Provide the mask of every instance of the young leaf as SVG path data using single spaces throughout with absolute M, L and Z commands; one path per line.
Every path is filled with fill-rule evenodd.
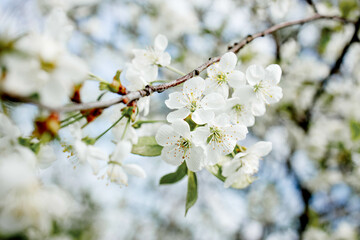
M 356 141 L 360 139 L 360 123 L 359 123 L 355 121 L 351 121 L 350 123 L 351 137 L 353 141 Z
M 140 137 L 137 144 L 134 144 L 131 153 L 143 156 L 157 156 L 161 155 L 161 151 L 163 147 L 157 144 L 157 143 L 154 136 L 147 136 L 143 137 Z
M 187 171 L 187 167 L 184 161 L 177 169 L 175 172 L 171 173 L 168 174 L 163 176 L 160 180 L 160 184 L 171 184 L 175 183 L 179 181 L 186 175 Z
M 190 208 L 196 203 L 198 195 L 197 194 L 197 178 L 195 173 L 189 170 L 188 171 L 188 189 L 186 199 L 186 205 L 185 216 Z

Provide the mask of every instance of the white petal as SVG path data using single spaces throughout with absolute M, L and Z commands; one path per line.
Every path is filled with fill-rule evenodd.
M 225 177 L 231 176 L 230 175 L 235 173 L 237 169 L 241 166 L 241 161 L 237 159 L 233 159 L 233 160 L 226 162 L 222 167 L 222 175 Z
M 199 127 L 195 129 L 196 130 L 192 132 L 192 138 L 194 143 L 198 145 L 205 145 L 208 137 L 209 137 L 210 134 L 209 127 L 207 126 L 203 127 Z
M 207 70 L 207 72 L 208 78 L 212 79 L 216 79 L 219 73 L 220 75 L 221 71 L 219 68 L 221 67 L 219 67 L 219 63 L 216 63 L 210 66 L 209 67 Z
M 254 101 L 253 100 L 252 107 L 252 111 L 255 117 L 256 116 L 260 116 L 264 115 L 266 111 L 265 104 L 262 102 L 258 100 Z
M 220 61 L 219 64 L 219 68 L 224 72 L 228 72 L 232 71 L 235 67 L 237 62 L 237 57 L 233 52 L 229 52 L 227 53 L 226 53 L 222 56 Z
M 228 76 L 228 82 L 230 86 L 234 88 L 238 88 L 246 84 L 245 75 L 240 71 L 232 71 Z
M 169 53 L 165 52 L 163 54 L 162 53 L 160 57 L 159 55 L 158 65 L 159 64 L 162 66 L 166 66 L 170 65 L 171 61 L 171 57 Z
M 271 84 L 275 85 L 279 83 L 281 78 L 282 72 L 282 71 L 279 65 L 275 64 L 270 64 L 266 69 L 266 80 L 270 82 Z
M 219 115 L 214 119 L 213 124 L 216 126 L 225 126 L 230 124 L 230 118 L 228 114 L 224 113 L 223 113 Z
M 120 184 L 127 185 L 128 181 L 128 179 L 127 175 L 121 166 L 114 164 L 110 164 L 107 169 L 107 174 L 111 182 L 116 182 Z
M 173 146 L 165 146 L 162 150 L 161 156 L 163 160 L 172 165 L 178 166 L 179 165 L 183 162 L 184 150 L 179 147 L 175 145 Z
M 187 104 L 184 94 L 181 92 L 176 92 L 169 94 L 169 99 L 165 100 L 165 103 L 168 108 L 173 109 L 177 109 L 185 107 Z
M 232 138 L 235 142 L 234 146 L 235 145 L 237 141 L 244 139 L 246 136 L 246 135 L 248 132 L 247 128 L 243 125 L 239 124 L 235 125 L 231 125 L 226 127 L 224 127 L 224 134 L 228 135 L 227 136 L 226 138 L 232 140 Z
M 179 139 L 180 135 L 174 131 L 172 127 L 168 125 L 164 125 L 160 127 L 156 134 L 155 138 L 158 144 L 162 146 L 167 146 L 171 145 L 176 142 Z
M 146 174 L 144 170 L 139 166 L 135 164 L 125 164 L 121 166 L 123 167 L 123 169 L 129 174 L 142 178 L 145 178 L 146 176 Z
M 179 109 L 169 113 L 167 116 L 167 121 L 169 122 L 173 122 L 177 120 L 181 120 L 185 119 L 190 113 L 190 109 L 189 111 L 187 108 L 183 108 Z
M 203 98 L 200 103 L 201 107 L 205 109 L 217 109 L 221 108 L 225 106 L 225 102 L 224 98 L 221 94 L 215 93 L 210 93 Z
M 210 122 L 208 121 L 212 121 L 215 115 L 215 114 L 212 110 L 198 109 L 196 111 L 192 113 L 192 120 L 196 123 L 201 125 Z
M 262 80 L 265 78 L 265 71 L 263 67 L 255 65 L 250 65 L 246 71 L 246 78 L 249 84 L 253 86 L 257 84 Z
M 204 150 L 202 147 L 194 146 L 195 147 L 191 147 L 188 151 L 189 151 L 189 157 L 186 161 L 186 166 L 187 164 L 188 169 L 194 172 L 201 170 L 204 156 L 205 155 Z
M 219 153 L 218 149 L 215 148 L 209 145 L 208 145 L 206 149 L 207 149 L 207 156 L 205 160 L 205 165 L 214 165 L 218 163 L 220 159 L 221 155 Z
M 272 86 L 269 90 L 268 88 L 268 95 L 265 95 L 265 98 L 269 104 L 272 104 L 277 102 L 283 97 L 282 88 L 277 86 L 273 87 Z
M 202 95 L 205 89 L 205 82 L 203 78 L 199 77 L 194 77 L 185 82 L 183 88 L 183 92 L 191 99 L 196 98 L 200 98 Z
M 257 155 L 258 156 L 264 156 L 268 155 L 271 151 L 272 149 L 272 143 L 270 142 L 260 141 L 250 147 L 248 151 L 253 153 Z
M 187 122 L 186 122 L 182 120 L 177 120 L 172 123 L 172 126 L 175 132 L 184 137 L 188 139 L 190 138 L 190 128 Z
M 111 158 L 112 161 L 121 162 L 130 154 L 132 148 L 132 144 L 130 142 L 126 141 L 119 141 L 116 146 L 112 155 Z
M 253 90 L 253 87 L 252 87 L 248 85 L 244 85 L 236 89 L 235 90 L 232 96 L 233 97 L 238 97 L 241 101 L 241 103 L 245 103 L 251 100 L 256 97 L 256 96 Z
M 162 35 L 163 34 L 158 34 L 155 39 L 154 45 L 155 49 L 155 50 L 160 51 L 164 51 L 166 48 L 168 44 L 168 40 L 167 40 L 166 36 Z

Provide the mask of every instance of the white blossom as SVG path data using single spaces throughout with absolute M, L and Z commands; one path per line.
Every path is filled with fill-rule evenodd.
M 230 120 L 228 114 L 221 114 L 215 118 L 212 122 L 205 126 L 196 128 L 194 132 L 194 141 L 196 144 L 200 144 L 204 146 L 207 154 L 206 165 L 214 165 L 219 161 L 221 156 L 226 155 L 230 153 L 234 150 L 237 141 L 241 140 L 245 138 L 248 131 L 246 127 L 240 124 L 234 125 L 230 124 Z
M 74 138 L 73 145 L 75 151 L 77 156 L 80 163 L 86 163 L 90 164 L 94 174 L 98 174 L 100 169 L 100 165 L 99 161 L 107 161 L 108 159 L 108 155 L 100 148 L 92 145 L 88 145 L 82 140 L 83 136 L 82 131 L 80 127 L 80 124 L 81 123 L 77 122 L 70 126 L 71 135 L 72 134 Z
M 189 125 L 185 121 L 181 120 L 175 120 L 171 126 L 167 125 L 163 125 L 158 131 L 155 138 L 159 145 L 163 146 L 161 155 L 162 159 L 168 163 L 176 166 L 180 165 L 185 160 L 188 169 L 194 172 L 199 171 L 204 166 L 203 163 L 205 155 L 204 149 L 200 146 L 195 145 L 192 138 Z
M 177 110 L 168 114 L 167 119 L 170 122 L 177 120 L 186 118 L 190 113 L 194 122 L 198 124 L 204 124 L 212 120 L 215 115 L 214 110 L 218 109 L 225 106 L 225 102 L 223 96 L 217 93 L 211 93 L 203 97 L 203 93 L 205 89 L 205 81 L 200 77 L 194 77 L 185 82 L 183 88 L 183 92 L 176 92 L 169 94 L 169 99 L 164 102 L 171 109 L 177 109 Z
M 240 71 L 235 69 L 237 62 L 237 57 L 233 52 L 228 52 L 222 56 L 220 62 L 212 65 L 207 69 L 208 77 L 206 80 L 206 88 L 205 95 L 210 93 L 215 92 L 222 94 L 227 99 L 229 92 L 229 87 L 237 88 L 245 84 L 245 78 L 244 74 Z
M 132 146 L 131 142 L 125 141 L 119 141 L 117 144 L 113 153 L 110 157 L 110 161 L 108 162 L 107 173 L 108 177 L 111 182 L 115 182 L 121 185 L 128 185 L 128 178 L 127 173 L 141 178 L 147 177 L 145 171 L 139 166 L 135 164 L 124 164 L 123 162 L 126 157 L 130 154 Z
M 264 142 L 260 141 L 249 148 L 244 152 L 241 152 L 235 155 L 234 159 L 223 164 L 222 173 L 224 177 L 226 177 L 224 184 L 225 187 L 233 186 L 237 188 L 243 188 L 250 184 L 254 180 L 253 175 L 258 172 L 259 166 L 259 161 L 261 157 L 268 155 L 272 148 L 272 142 Z
M 162 66 L 166 66 L 170 65 L 171 59 L 171 57 L 169 53 L 165 52 L 165 50 L 168 44 L 168 42 L 167 38 L 163 35 L 160 34 L 156 36 L 154 43 L 154 47 L 152 49 L 151 46 L 148 50 L 138 49 L 133 50 L 135 57 L 132 62 L 134 65 L 143 66 L 153 65 Z
M 265 70 L 262 66 L 252 65 L 246 70 L 246 78 L 248 82 L 252 88 L 256 98 L 254 99 L 252 104 L 253 108 L 253 112 L 256 116 L 260 116 L 264 114 L 266 110 L 265 108 L 265 104 L 272 104 L 278 102 L 283 96 L 281 87 L 277 86 L 280 81 L 281 76 L 282 72 L 280 66 L 275 64 L 271 64 Z M 246 85 L 241 88 L 246 88 L 250 87 Z
M 230 99 L 227 99 L 226 104 L 225 113 L 228 113 L 230 117 L 231 122 L 234 124 L 242 124 L 248 127 L 254 125 L 255 121 L 254 113 L 253 112 L 252 107 L 253 97 L 252 90 L 244 87 L 245 88 L 240 88 L 235 91 Z

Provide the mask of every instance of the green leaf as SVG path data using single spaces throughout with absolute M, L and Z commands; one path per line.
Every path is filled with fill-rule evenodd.
M 350 123 L 351 137 L 353 141 L 355 141 L 360 140 L 360 123 L 353 120 Z
M 161 155 L 161 151 L 163 147 L 157 144 L 157 143 L 154 136 L 147 136 L 143 137 L 140 137 L 137 144 L 134 144 L 131 153 L 143 156 L 157 156 Z
M 171 173 L 168 174 L 163 176 L 160 180 L 160 184 L 171 184 L 175 183 L 179 181 L 186 175 L 187 171 L 187 167 L 184 161 L 177 169 L 175 172 Z
M 333 32 L 333 30 L 329 28 L 326 27 L 321 30 L 321 35 L 320 40 L 317 47 L 320 54 L 323 54 L 325 51 L 327 46 L 331 39 L 331 36 Z
M 339 6 L 341 13 L 341 15 L 344 17 L 348 17 L 352 11 L 353 12 L 354 10 L 358 10 L 358 4 L 356 0 L 342 0 L 339 2 Z
M 190 208 L 196 203 L 198 195 L 197 192 L 197 178 L 195 173 L 189 170 L 188 171 L 188 189 L 186 199 L 186 205 L 185 216 Z

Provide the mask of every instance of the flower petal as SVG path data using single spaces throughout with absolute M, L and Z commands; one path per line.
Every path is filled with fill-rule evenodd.
M 256 100 L 252 102 L 252 111 L 255 117 L 256 116 L 260 116 L 264 115 L 266 111 L 265 104 L 262 102 L 258 100 Z
M 171 112 L 167 115 L 167 121 L 170 122 L 174 122 L 176 120 L 182 120 L 187 117 L 190 113 L 190 112 L 191 111 L 186 108 L 182 108 L 175 111 Z
M 241 161 L 240 161 L 237 159 L 233 159 L 233 160 L 226 162 L 222 167 L 222 175 L 225 177 L 229 177 L 230 175 L 235 173 L 237 169 L 241 166 Z
M 184 152 L 183 149 L 175 145 L 173 146 L 166 146 L 162 149 L 161 158 L 166 162 L 172 165 L 179 166 L 183 161 Z
M 269 154 L 271 152 L 272 148 L 272 143 L 270 142 L 260 141 L 250 147 L 247 151 L 255 154 L 258 156 L 265 156 Z
M 123 169 L 129 174 L 142 178 L 145 178 L 146 176 L 146 174 L 144 170 L 139 166 L 135 164 L 125 164 L 121 166 L 123 167 Z
M 240 99 L 241 103 L 245 103 L 256 97 L 256 94 L 254 92 L 252 87 L 248 85 L 243 85 L 236 89 L 235 90 L 232 96 L 232 97 L 236 97 Z
M 203 78 L 199 77 L 194 77 L 185 82 L 183 88 L 183 92 L 192 100 L 195 98 L 200 98 L 202 95 L 205 89 L 205 82 Z
M 189 151 L 189 157 L 190 158 L 186 159 L 186 164 L 189 170 L 193 171 L 194 172 L 201 170 L 204 156 L 205 156 L 204 150 L 203 148 L 198 146 L 193 146 L 195 147 L 191 147 L 188 151 Z
M 196 130 L 192 132 L 192 136 L 193 142 L 197 145 L 205 145 L 208 137 L 209 137 L 210 133 L 208 125 L 203 127 L 199 127 L 195 129 Z
M 246 84 L 246 81 L 244 73 L 240 72 L 242 71 L 235 71 L 231 72 L 228 76 L 228 82 L 231 87 L 236 88 L 237 88 Z
M 225 106 L 225 102 L 224 98 L 221 94 L 215 93 L 210 93 L 203 98 L 200 103 L 201 107 L 205 109 L 205 110 L 210 109 L 217 109 L 221 108 Z
M 155 136 L 155 138 L 158 144 L 162 146 L 169 146 L 175 143 L 179 139 L 180 135 L 174 131 L 172 127 L 168 125 L 164 125 L 160 127 Z
M 227 53 L 226 53 L 222 56 L 220 61 L 219 64 L 219 68 L 224 72 L 228 72 L 232 71 L 235 67 L 237 62 L 237 57 L 233 52 L 229 52 Z
M 182 120 L 177 120 L 172 123 L 172 126 L 175 132 L 182 136 L 186 138 L 190 138 L 190 128 L 187 122 L 186 122 Z
M 169 53 L 165 52 L 163 54 L 162 53 L 160 57 L 159 55 L 159 58 L 158 63 L 162 66 L 166 66 L 170 65 L 171 61 L 171 57 Z
M 246 71 L 246 78 L 248 82 L 251 86 L 253 86 L 257 84 L 262 80 L 265 78 L 265 73 L 266 73 L 263 67 L 255 65 L 250 65 Z
M 170 94 L 169 95 L 169 99 L 165 100 L 165 103 L 168 108 L 173 109 L 177 109 L 185 107 L 187 104 L 186 100 L 187 100 L 182 92 L 175 92 Z
M 212 110 L 198 109 L 196 111 L 192 113 L 192 120 L 196 123 L 201 125 L 207 123 L 213 119 L 215 115 L 215 114 Z
M 162 35 L 163 34 L 158 34 L 155 39 L 154 44 L 154 46 L 155 50 L 163 52 L 166 48 L 168 44 L 168 40 L 167 40 L 166 36 Z
M 271 84 L 275 85 L 279 83 L 281 78 L 282 72 L 282 71 L 279 65 L 275 64 L 270 64 L 266 69 L 266 80 L 270 82 Z
M 112 161 L 121 162 L 130 154 L 132 148 L 132 144 L 130 142 L 126 141 L 119 141 L 116 146 L 112 155 L 111 154 L 111 159 Z

